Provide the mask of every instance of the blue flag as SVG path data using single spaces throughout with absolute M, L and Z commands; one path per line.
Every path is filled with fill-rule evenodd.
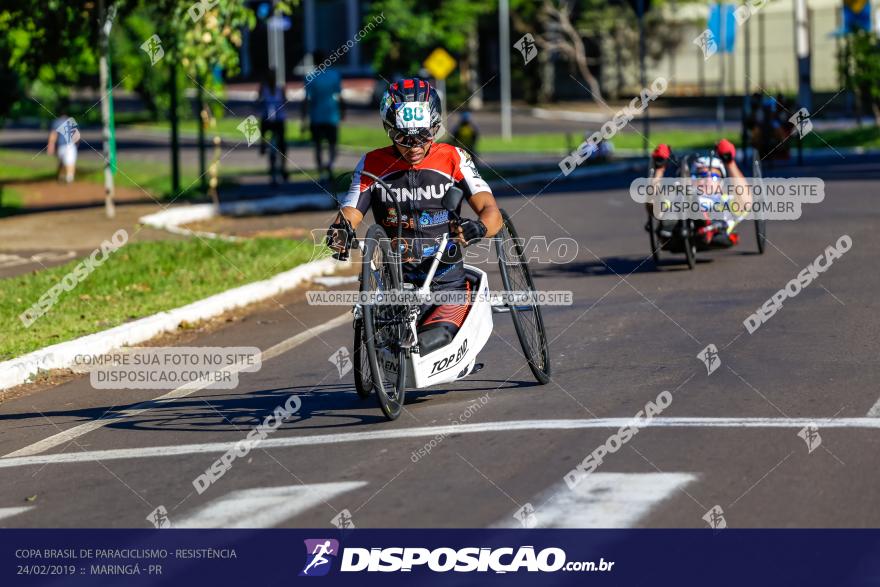
M 734 51 L 736 32 L 735 5 L 731 4 L 715 4 L 710 7 L 708 26 L 718 48 L 718 52 L 727 53 Z
M 844 0 L 843 7 L 843 24 L 844 31 L 849 32 L 859 30 L 872 31 L 871 4 L 869 0 Z

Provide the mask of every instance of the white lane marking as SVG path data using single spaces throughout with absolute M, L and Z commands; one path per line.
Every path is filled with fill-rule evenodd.
M 880 418 L 880 398 L 867 413 L 867 417 L 876 418 Z
M 338 495 L 364 486 L 367 482 L 356 481 L 248 489 L 235 491 L 213 501 L 181 520 L 173 523 L 174 528 L 271 528 L 317 505 L 328 501 Z
M 647 515 L 654 506 L 696 479 L 695 475 L 687 473 L 591 473 L 571 490 L 563 482 L 537 496 L 530 502 L 535 509 L 534 518 L 536 528 L 630 528 Z M 512 514 L 509 520 L 502 520 L 499 525 L 506 527 L 522 527 Z
M 195 382 L 190 384 L 186 384 L 161 396 L 136 405 L 131 408 L 114 413 L 108 416 L 78 425 L 6 455 L 2 458 L 31 456 L 39 454 L 57 446 L 65 444 L 90 432 L 117 422 L 126 418 L 139 415 L 173 400 L 188 396 L 204 388 L 210 382 Z M 329 321 L 300 333 L 276 344 L 261 353 L 261 360 L 266 361 L 292 349 L 325 332 L 352 321 L 351 313 L 346 313 Z M 237 372 L 246 366 L 242 364 L 222 369 L 222 371 Z
M 34 509 L 34 506 L 22 506 L 20 507 L 8 507 L 0 508 L 0 520 L 14 516 L 25 512 L 29 510 Z
M 326 276 L 316 277 L 312 279 L 313 283 L 327 287 L 334 287 L 351 283 L 355 283 L 359 281 L 359 275 L 352 275 L 350 276 Z
M 800 429 L 809 425 L 815 425 L 821 428 L 870 429 L 880 429 L 880 418 L 705 418 L 701 417 L 665 418 L 660 417 L 647 421 L 636 421 L 631 418 L 601 418 L 593 419 L 505 421 L 379 430 L 361 432 L 309 435 L 265 439 L 260 444 L 260 448 L 280 448 L 323 445 L 374 440 L 426 437 L 442 435 L 544 430 L 617 429 L 624 426 L 632 426 L 640 428 L 793 428 Z M 19 457 L 0 457 L 0 468 L 32 465 L 89 462 L 108 460 L 171 456 L 206 453 L 224 453 L 242 440 L 227 442 L 89 451 Z

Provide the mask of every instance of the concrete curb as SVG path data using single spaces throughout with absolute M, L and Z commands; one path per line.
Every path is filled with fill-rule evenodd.
M 162 211 L 144 216 L 138 220 L 141 224 L 183 236 L 197 236 L 235 241 L 241 239 L 237 237 L 202 231 L 195 231 L 182 227 L 182 225 L 210 219 L 218 215 L 245 216 L 291 212 L 305 208 L 316 209 L 332 209 L 333 200 L 325 194 L 315 193 L 316 194 L 284 195 L 252 200 L 243 200 L 220 203 L 219 212 L 213 204 L 198 204 L 170 207 Z
M 307 263 L 276 275 L 269 279 L 252 283 L 217 294 L 181 307 L 136 320 L 107 330 L 44 348 L 5 362 L 0 362 L 0 391 L 26 382 L 41 371 L 72 367 L 76 356 L 86 352 L 94 355 L 108 352 L 114 349 L 148 340 L 160 334 L 176 330 L 181 322 L 195 322 L 217 316 L 227 311 L 261 301 L 296 287 L 314 277 L 334 272 L 342 265 L 331 257 Z
M 218 214 L 213 204 L 193 204 L 167 208 L 159 212 L 143 216 L 138 220 L 141 224 L 182 236 L 200 236 L 206 238 L 218 238 L 224 240 L 239 240 L 235 237 L 202 231 L 193 231 L 182 227 L 181 225 L 210 219 Z
M 293 212 L 305 208 L 323 210 L 335 209 L 335 201 L 325 193 L 311 193 L 313 194 L 281 195 L 257 199 L 226 202 L 220 204 L 220 215 L 245 216 Z
M 605 163 L 576 169 L 566 176 L 562 173 L 561 169 L 511 178 L 508 182 L 496 180 L 489 182 L 492 188 L 503 188 L 512 185 L 545 182 L 558 178 L 563 180 L 590 177 L 627 171 L 637 171 L 645 168 L 645 164 L 638 161 L 631 160 L 611 163 Z

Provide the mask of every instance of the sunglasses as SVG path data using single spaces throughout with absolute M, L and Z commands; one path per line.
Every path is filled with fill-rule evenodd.
M 393 128 L 388 131 L 389 138 L 395 143 L 407 148 L 421 147 L 431 142 L 433 138 L 429 131 L 425 130 L 420 131 L 419 134 L 410 135 Z
M 704 179 L 702 178 L 720 179 L 721 175 L 717 173 L 708 171 L 701 171 L 703 172 L 698 171 L 693 173 L 692 178 Z

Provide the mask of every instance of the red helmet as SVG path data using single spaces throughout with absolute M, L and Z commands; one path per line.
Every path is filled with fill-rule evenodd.
M 391 84 L 380 102 L 380 115 L 385 129 L 389 137 L 395 142 L 405 146 L 418 146 L 428 142 L 436 137 L 441 125 L 441 102 L 438 93 L 427 81 L 417 78 L 401 79 Z

